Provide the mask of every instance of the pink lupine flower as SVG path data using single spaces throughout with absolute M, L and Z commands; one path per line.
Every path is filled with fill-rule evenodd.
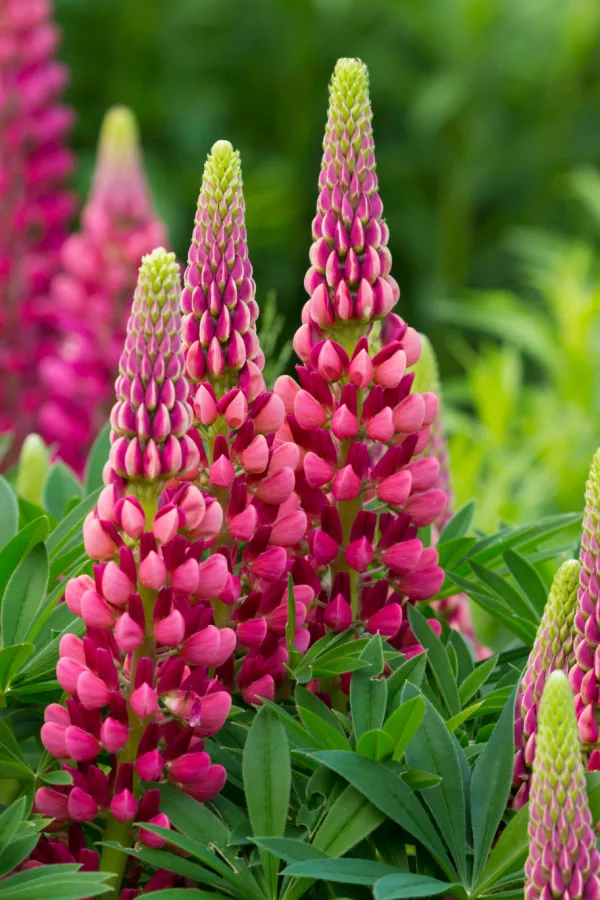
M 382 633 L 393 643 L 404 621 L 404 604 L 433 598 L 444 578 L 435 549 L 424 547 L 417 530 L 441 519 L 447 502 L 446 493 L 438 487 L 439 465 L 434 459 L 417 469 L 414 462 L 426 449 L 438 406 L 435 397 L 413 391 L 414 372 L 410 371 L 420 357 L 419 335 L 392 312 L 400 291 L 391 274 L 391 258 L 376 174 L 366 67 L 358 59 L 339 60 L 330 87 L 330 102 L 310 256 L 311 266 L 304 281 L 309 299 L 293 345 L 303 364 L 297 367 L 298 383 L 283 375 L 274 386 L 287 414 L 277 440 L 296 442 L 303 458 L 296 474 L 296 491 L 309 522 L 309 553 L 314 566 L 319 604 L 309 610 L 308 622 L 314 639 L 325 629 L 363 623 L 369 631 Z M 369 347 L 369 336 L 375 323 L 384 318 L 379 349 Z M 373 582 L 371 570 L 383 571 L 383 577 Z
M 170 781 L 193 796 L 211 799 L 224 785 L 220 767 L 212 767 L 202 741 L 222 728 L 231 707 L 231 696 L 218 670 L 229 665 L 237 639 L 232 629 L 215 627 L 212 602 L 227 583 L 228 567 L 224 556 L 206 557 L 206 541 L 193 536 L 210 508 L 198 487 L 185 481 L 165 492 L 166 481 L 199 463 L 199 450 L 186 433 L 193 416 L 182 374 L 184 362 L 178 331 L 180 281 L 174 256 L 159 248 L 143 259 L 134 300 L 112 417 L 112 449 L 105 473 L 108 482 L 83 525 L 84 547 L 94 562 L 93 577 L 83 574 L 70 581 L 64 595 L 70 610 L 85 621 L 86 637 L 67 634 L 60 640 L 57 679 L 68 696 L 65 707 L 52 703 L 47 709 L 40 739 L 72 776 L 72 785 L 36 793 L 36 810 L 53 818 L 52 830 L 72 832 L 73 824 L 105 818 L 104 840 L 131 841 L 134 820 L 169 827 L 168 818 L 158 809 L 158 791 L 141 791 L 138 777 Z M 161 846 L 165 843 L 143 827 L 135 834 L 147 846 Z M 120 880 L 123 870 L 108 856 L 101 863 Z M 188 753 L 193 757 L 193 771 L 173 761 L 186 759 Z M 213 651 L 200 653 L 196 647 L 204 642 Z
M 575 897 L 596 900 L 600 895 L 600 855 L 596 848 L 596 838 L 587 798 L 585 779 L 571 689 L 567 678 L 561 671 L 554 671 L 547 678 L 540 705 L 536 752 L 533 764 L 529 811 L 529 853 L 525 867 L 525 897 L 529 900 L 553 897 Z
M 66 69 L 54 58 L 60 34 L 52 21 L 52 4 L 36 0 L 4 0 L 0 20 L 0 294 L 2 301 L 0 318 L 0 431 L 12 429 L 16 432 L 15 448 L 36 423 L 36 414 L 43 397 L 35 363 L 51 351 L 55 331 L 47 300 L 50 282 L 58 266 L 60 253 L 75 204 L 65 185 L 73 166 L 73 158 L 65 143 L 72 121 L 72 111 L 61 104 L 61 96 L 68 78 Z
M 107 113 L 101 131 L 96 168 L 91 190 L 82 215 L 82 231 L 69 237 L 61 251 L 61 270 L 53 279 L 49 309 L 62 336 L 54 352 L 40 362 L 40 374 L 45 387 L 45 399 L 40 411 L 41 433 L 48 443 L 56 445 L 60 456 L 77 471 L 81 471 L 91 442 L 105 420 L 112 401 L 112 388 L 123 343 L 130 301 L 142 256 L 165 241 L 165 228 L 155 215 L 143 173 L 135 121 L 132 113 L 124 107 L 115 107 Z
M 206 434 L 211 464 L 218 459 L 212 451 L 215 436 L 242 428 L 249 417 L 252 421 L 252 437 L 238 451 L 246 450 L 256 435 L 274 434 L 280 426 L 285 412 L 278 396 L 266 393 L 261 371 L 265 363 L 255 328 L 258 313 L 252 269 L 248 253 L 244 213 L 245 209 L 239 153 L 226 141 L 219 141 L 213 147 L 206 161 L 185 276 L 185 287 L 181 299 L 187 377 L 192 384 L 192 397 L 196 420 Z
M 295 564 L 295 553 L 306 532 L 307 518 L 294 494 L 296 469 L 301 457 L 295 442 L 275 440 L 275 432 L 281 427 L 286 410 L 278 395 L 266 392 L 261 373 L 264 362 L 255 327 L 258 311 L 247 245 L 239 154 L 225 140 L 215 144 L 206 162 L 181 300 L 186 368 L 198 432 L 207 451 L 207 468 L 199 471 L 198 482 L 207 491 L 205 519 L 213 521 L 213 534 L 205 534 L 203 523 L 191 533 L 212 541 L 212 556 L 202 565 L 214 568 L 201 574 L 198 591 L 213 578 L 226 579 L 218 584 L 215 617 L 223 634 L 231 628 L 238 628 L 236 654 L 241 663 L 236 679 L 232 667 L 217 663 L 224 679 L 250 703 L 259 703 L 261 697 L 272 697 L 285 681 L 288 656 L 286 637 L 288 575 L 292 576 L 295 591 L 312 600 L 315 594 L 306 581 L 306 570 Z M 194 634 L 182 646 L 192 660 L 200 660 L 204 653 L 217 660 L 221 650 L 208 634 Z M 306 641 L 305 607 L 300 599 L 297 608 L 298 642 Z M 269 687 L 265 694 L 251 687 L 256 682 Z M 246 544 L 243 554 L 236 548 L 239 541 Z
M 513 779 L 517 792 L 513 802 L 514 808 L 519 808 L 527 802 L 529 794 L 531 768 L 535 755 L 538 726 L 538 712 L 547 676 L 554 670 L 560 670 L 567 674 L 574 661 L 574 640 L 573 621 L 576 614 L 578 581 L 581 567 L 579 562 L 569 559 L 560 568 L 555 576 L 522 681 L 516 703 L 515 720 L 515 739 L 516 753 Z

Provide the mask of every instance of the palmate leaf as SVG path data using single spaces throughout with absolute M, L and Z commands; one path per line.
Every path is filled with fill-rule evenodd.
M 323 859 L 307 860 L 291 864 L 284 870 L 283 875 L 349 884 L 366 885 L 371 885 L 380 878 L 390 874 L 395 874 L 395 868 L 375 861 L 351 858 Z
M 48 580 L 48 559 L 45 545 L 41 543 L 36 545 L 26 557 L 20 562 L 9 581 L 3 596 L 0 616 L 2 645 L 6 647 L 13 644 L 23 642 L 43 603 Z
M 10 876 L 2 881 L 1 893 L 3 900 L 84 900 L 88 897 L 93 897 L 108 893 L 111 889 L 107 882 L 110 878 L 110 873 L 90 872 L 78 871 L 80 865 L 50 865 L 27 870 Z
M 12 488 L 5 478 L 0 476 L 0 508 L 1 512 L 0 521 L 0 549 L 4 547 L 17 533 L 18 529 L 19 511 L 17 498 Z
M 353 753 L 334 751 L 322 751 L 313 754 L 313 758 L 342 776 L 382 812 L 416 838 L 438 863 L 445 873 L 454 880 L 456 876 L 453 866 L 428 815 L 413 792 L 399 776 L 382 764 Z
M 406 759 L 407 765 L 414 768 L 421 767 L 441 777 L 440 784 L 424 792 L 423 797 L 450 851 L 462 881 L 467 882 L 466 814 L 461 769 L 458 753 L 462 751 L 450 734 L 444 721 L 436 710 L 428 701 L 424 700 L 425 714 L 422 724 L 412 739 L 406 751 Z M 407 683 L 402 696 L 408 700 L 420 698 L 415 687 Z
M 408 900 L 419 897 L 437 896 L 443 893 L 447 894 L 454 885 L 437 880 L 428 876 L 406 872 L 386 876 L 378 880 L 374 885 L 373 892 L 375 900 L 400 900 L 404 898 Z

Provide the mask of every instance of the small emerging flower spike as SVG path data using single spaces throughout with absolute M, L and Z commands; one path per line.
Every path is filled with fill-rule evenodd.
M 567 560 L 560 568 L 555 576 L 522 681 L 516 703 L 515 720 L 515 737 L 516 753 L 514 769 L 514 786 L 518 788 L 513 804 L 518 809 L 528 801 L 531 767 L 535 757 L 538 728 L 538 717 L 539 705 L 548 673 L 558 669 L 567 675 L 574 660 L 574 634 L 573 625 L 577 604 L 577 592 L 581 564 L 575 560 Z
M 187 386 L 183 374 L 184 365 L 180 334 L 179 296 L 180 290 L 179 268 L 173 254 L 159 248 L 143 258 L 127 330 L 127 336 L 119 367 L 119 376 L 116 383 L 117 400 L 111 415 L 111 447 L 110 460 L 115 473 L 131 482 L 139 482 L 147 489 L 148 482 L 159 484 L 194 467 L 198 461 L 198 448 L 188 435 L 192 422 L 192 411 L 187 396 Z
M 540 706 L 537 745 L 532 774 L 529 813 L 529 853 L 525 867 L 525 900 L 549 900 L 553 898 L 568 898 L 572 900 L 596 900 L 600 895 L 600 861 L 586 793 L 586 785 L 574 709 L 573 696 L 567 677 L 561 671 L 554 671 L 547 678 Z

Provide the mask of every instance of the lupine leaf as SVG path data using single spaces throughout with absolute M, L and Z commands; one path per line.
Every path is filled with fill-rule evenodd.
M 265 837 L 282 837 L 285 830 L 291 786 L 291 768 L 288 742 L 283 725 L 268 707 L 261 707 L 249 731 L 243 754 L 243 767 L 244 787 L 249 815 L 254 833 Z M 261 858 L 271 896 L 275 896 L 279 866 L 279 860 L 267 851 L 261 850 Z
M 283 875 L 349 884 L 371 885 L 380 878 L 386 875 L 395 873 L 394 868 L 375 861 L 350 858 L 346 859 L 336 859 L 308 860 L 289 865 L 284 871 Z
M 483 870 L 500 821 L 504 812 L 512 781 L 513 761 L 513 746 L 514 692 L 508 700 L 488 742 L 476 762 L 471 781 L 471 815 L 474 841 L 473 880 L 477 882 Z
M 19 564 L 8 583 L 2 602 L 1 613 L 1 636 L 3 647 L 23 641 L 43 602 L 48 579 L 48 558 L 45 546 L 39 543 Z
M 408 612 L 410 625 L 418 641 L 427 651 L 429 663 L 450 715 L 457 715 L 461 707 L 456 683 L 445 648 L 441 641 L 433 631 L 421 613 L 413 606 L 408 606 Z
M 0 518 L 0 549 L 4 547 L 17 534 L 19 517 L 19 509 L 16 496 L 12 488 L 5 478 L 0 475 L 0 509 L 2 512 Z
M 427 876 L 406 872 L 386 876 L 375 883 L 373 890 L 375 900 L 400 900 L 404 897 L 408 899 L 420 897 L 437 896 L 442 893 L 446 893 L 452 885 Z

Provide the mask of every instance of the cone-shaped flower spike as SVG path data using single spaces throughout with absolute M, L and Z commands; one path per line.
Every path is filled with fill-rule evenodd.
M 296 336 L 296 349 L 301 357 L 305 349 L 314 343 L 317 335 L 324 335 L 336 341 L 351 355 L 358 339 L 375 320 L 384 317 L 391 311 L 399 296 L 398 285 L 390 274 L 391 258 L 387 245 L 388 229 L 382 218 L 382 204 L 378 191 L 372 130 L 367 68 L 359 59 L 341 59 L 337 63 L 330 87 L 330 100 L 319 182 L 320 191 L 316 216 L 313 222 L 313 244 L 310 252 L 311 266 L 304 281 L 310 298 L 307 320 Z
M 328 629 L 341 631 L 354 622 L 403 646 L 408 624 L 401 605 L 434 597 L 444 579 L 435 547 L 424 547 L 417 530 L 441 519 L 446 503 L 446 492 L 436 487 L 440 466 L 435 456 L 424 457 L 439 401 L 434 392 L 413 393 L 414 372 L 408 371 L 420 358 L 419 334 L 390 312 L 400 295 L 391 273 L 391 258 L 387 245 L 388 236 L 377 185 L 366 66 L 358 59 L 342 59 L 337 63 L 330 87 L 330 102 L 310 260 L 312 264 L 304 282 L 310 298 L 303 311 L 303 324 L 295 335 L 294 346 L 304 365 L 297 366 L 298 384 L 288 376 L 279 377 L 274 389 L 286 408 L 287 420 L 277 437 L 297 442 L 302 454 L 302 471 L 297 474 L 296 490 L 310 521 L 309 557 L 317 571 L 317 584 L 329 584 L 331 590 L 321 592 L 321 605 L 310 610 L 309 621 L 314 639 Z M 367 339 L 375 321 L 384 317 L 378 351 Z M 384 576 L 373 582 L 371 572 L 374 567 Z
M 243 387 L 248 400 L 252 400 L 265 388 L 260 373 L 264 365 L 264 358 L 259 346 L 255 326 L 258 314 L 252 268 L 248 255 L 245 221 L 245 209 L 239 152 L 227 141 L 217 141 L 206 160 L 185 277 L 185 288 L 182 299 L 188 377 L 195 384 L 209 381 L 219 399 L 234 387 Z
M 143 828 L 134 832 L 134 820 L 169 827 L 168 817 L 159 811 L 159 791 L 143 791 L 140 781 L 167 781 L 203 802 L 219 793 L 227 777 L 223 766 L 213 765 L 202 741 L 222 728 L 231 707 L 231 697 L 219 670 L 233 671 L 232 654 L 237 640 L 233 628 L 215 626 L 213 602 L 225 591 L 229 580 L 227 559 L 220 552 L 203 559 L 204 551 L 220 530 L 220 521 L 196 485 L 166 481 L 198 465 L 198 447 L 187 435 L 193 416 L 184 379 L 179 310 L 180 278 L 174 255 L 159 247 L 142 261 L 116 387 L 118 398 L 112 414 L 112 446 L 105 472 L 106 485 L 83 525 L 84 547 L 93 564 L 93 577 L 83 573 L 66 584 L 65 602 L 73 614 L 83 619 L 87 632 L 83 639 L 68 633 L 60 641 L 57 679 L 68 696 L 66 707 L 52 704 L 46 710 L 41 742 L 73 776 L 72 786 L 40 789 L 36 795 L 36 810 L 52 819 L 54 835 L 67 829 L 70 848 L 75 823 L 100 819 L 104 839 L 129 847 L 134 837 L 155 848 L 165 842 Z M 99 868 L 113 873 L 114 896 L 118 896 L 127 856 L 104 848 Z
M 574 636 L 573 623 L 577 606 L 577 591 L 581 564 L 575 560 L 565 561 L 555 575 L 544 612 L 520 687 L 516 703 L 515 720 L 515 737 L 516 753 L 514 771 L 514 784 L 518 789 L 513 805 L 518 809 L 528 800 L 531 768 L 535 756 L 538 727 L 539 706 L 547 676 L 554 670 L 560 670 L 567 675 L 574 659 Z
M 53 3 L 21 0 L 3 0 L 0 6 L 0 279 L 0 432 L 10 429 L 16 433 L 15 452 L 25 435 L 32 431 L 44 394 L 40 384 L 36 363 L 51 351 L 55 328 L 52 305 L 48 303 L 48 292 L 51 280 L 58 267 L 61 247 L 67 235 L 68 223 L 76 205 L 74 197 L 66 190 L 66 181 L 73 167 L 73 158 L 65 143 L 73 118 L 72 112 L 60 102 L 68 77 L 67 69 L 55 59 L 60 34 L 52 20 Z
M 600 449 L 593 458 L 585 491 L 585 506 L 580 554 L 581 568 L 578 592 L 578 605 L 574 621 L 575 635 L 575 661 L 570 673 L 571 684 L 576 696 L 576 709 L 581 740 L 591 751 L 595 750 L 599 740 L 598 711 L 600 663 L 600 621 L 598 601 L 600 594 L 599 550 L 600 486 Z M 591 752 L 589 768 L 595 769 L 600 768 L 600 753 Z
M 197 445 L 187 436 L 192 424 L 192 411 L 187 398 L 188 390 L 183 374 L 184 362 L 181 342 L 179 305 L 180 287 L 179 269 L 174 254 L 159 248 L 143 258 L 136 289 L 116 386 L 117 400 L 111 415 L 111 463 L 117 475 L 132 481 L 137 479 L 143 483 L 165 481 L 194 467 L 198 461 Z
M 52 302 L 57 322 L 64 336 L 52 355 L 41 362 L 40 370 L 47 397 L 40 414 L 43 437 L 50 443 L 58 445 L 60 455 L 79 472 L 82 468 L 91 442 L 103 423 L 110 408 L 115 374 L 122 347 L 130 304 L 142 256 L 165 241 L 165 229 L 155 216 L 143 173 L 136 121 L 131 111 L 123 107 L 114 107 L 105 116 L 100 135 L 95 173 L 87 204 L 82 215 L 82 230 L 67 240 L 62 250 L 62 269 L 52 283 Z
M 560 670 L 549 674 L 543 693 L 539 713 L 537 745 L 532 774 L 529 813 L 529 854 L 525 868 L 526 879 L 525 896 L 528 900 L 559 898 L 595 900 L 600 896 L 600 857 L 596 848 L 596 840 L 587 799 L 584 772 L 574 710 L 573 695 L 567 678 Z

